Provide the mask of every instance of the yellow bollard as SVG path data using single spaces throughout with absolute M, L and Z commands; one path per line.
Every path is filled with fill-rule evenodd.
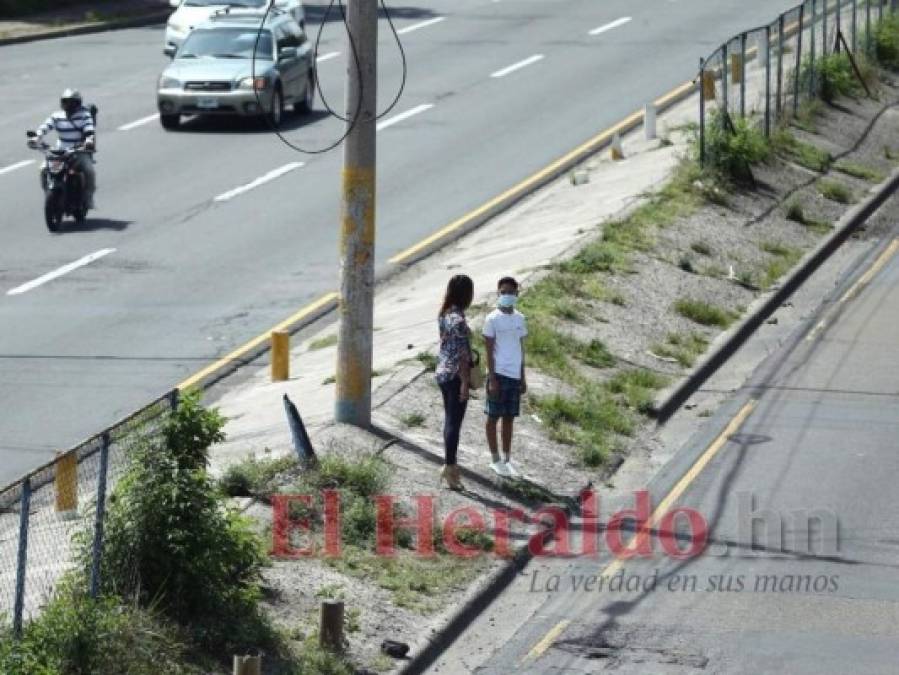
M 73 453 L 63 454 L 57 453 L 55 478 L 56 498 L 56 512 L 70 512 L 77 510 L 77 456 Z
M 735 54 L 731 56 L 731 79 L 734 84 L 741 84 L 743 77 L 743 66 L 742 55 Z
M 271 377 L 273 382 L 281 381 L 285 381 L 289 379 L 289 333 L 285 331 L 273 331 L 271 334 Z
M 702 79 L 703 93 L 706 100 L 711 100 L 715 99 L 716 95 L 715 76 L 713 72 L 705 71 L 703 74 Z
M 619 161 L 624 159 L 623 147 L 619 133 L 615 133 L 612 140 L 611 145 L 611 149 L 610 153 L 612 160 Z

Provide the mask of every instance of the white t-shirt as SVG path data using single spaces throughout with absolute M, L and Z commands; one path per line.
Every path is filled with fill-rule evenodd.
M 516 310 L 508 314 L 496 308 L 486 318 L 482 332 L 484 336 L 495 340 L 494 355 L 494 365 L 496 373 L 514 379 L 521 379 L 522 357 L 521 341 L 527 334 L 526 318 Z

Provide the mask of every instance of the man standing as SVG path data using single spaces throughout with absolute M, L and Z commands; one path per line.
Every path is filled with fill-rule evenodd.
M 520 414 L 520 395 L 526 392 L 525 366 L 523 341 L 527 334 L 526 318 L 515 309 L 518 297 L 518 283 L 513 277 L 503 277 L 498 283 L 499 296 L 496 309 L 487 316 L 482 331 L 486 341 L 488 377 L 485 411 L 487 415 L 486 433 L 488 445 L 492 456 L 491 469 L 502 477 L 520 477 L 520 473 L 511 460 L 511 450 L 514 419 Z M 497 439 L 497 425 L 501 418 L 502 458 L 499 453 Z

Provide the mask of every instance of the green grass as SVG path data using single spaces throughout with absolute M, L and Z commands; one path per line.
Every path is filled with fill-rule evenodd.
M 276 477 L 297 467 L 299 463 L 296 457 L 290 456 L 283 457 L 258 459 L 251 457 L 229 467 L 218 481 L 219 486 L 223 493 L 232 497 L 243 497 L 271 493 L 272 482 Z
M 347 546 L 340 557 L 326 559 L 328 564 L 343 573 L 353 577 L 366 580 L 391 593 L 392 599 L 396 605 L 423 615 L 432 614 L 447 607 L 444 595 L 448 592 L 466 587 L 486 563 L 483 555 L 475 558 L 468 558 L 447 554 L 438 554 L 431 558 L 422 558 L 409 551 L 399 549 L 394 557 L 378 556 L 372 550 Z M 476 535 L 472 539 L 482 538 Z
M 763 289 L 768 289 L 778 280 L 791 269 L 792 269 L 801 258 L 803 253 L 800 249 L 787 246 L 781 243 L 768 241 L 769 242 L 763 242 L 759 245 L 762 250 L 774 258 L 768 262 L 762 277 L 761 285 Z
M 824 197 L 832 201 L 843 204 L 850 204 L 854 202 L 854 196 L 852 190 L 844 184 L 833 180 L 825 179 L 817 181 L 817 189 Z
M 628 370 L 617 373 L 606 384 L 588 380 L 579 381 L 574 396 L 556 395 L 531 398 L 531 405 L 553 440 L 573 447 L 580 462 L 590 468 L 601 466 L 608 458 L 617 437 L 633 435 L 639 416 L 649 413 L 654 392 L 667 384 L 667 379 L 647 370 Z
M 832 229 L 832 225 L 825 221 L 815 219 L 807 216 L 802 205 L 798 201 L 794 200 L 787 204 L 785 211 L 785 215 L 786 219 L 801 224 L 811 231 L 819 234 L 823 234 L 828 232 Z
M 793 125 L 809 133 L 815 134 L 818 132 L 817 119 L 821 113 L 822 109 L 822 105 L 819 99 L 814 99 L 803 102 L 799 107 L 798 113 L 792 120 Z
M 417 354 L 415 358 L 430 372 L 434 372 L 437 366 L 438 360 L 437 356 L 429 352 L 422 351 Z
M 830 153 L 815 146 L 798 140 L 784 128 L 775 133 L 772 139 L 772 145 L 779 154 L 810 170 L 820 173 L 826 172 L 833 161 Z
M 337 335 L 331 335 L 312 341 L 309 346 L 309 350 L 314 351 L 325 349 L 337 345 L 338 341 Z
M 712 256 L 714 252 L 709 245 L 701 241 L 696 241 L 691 244 L 691 250 L 700 255 L 708 257 Z
M 400 420 L 405 427 L 410 428 L 415 428 L 423 426 L 424 422 L 426 421 L 426 417 L 422 414 L 418 412 L 414 412 L 402 416 Z
M 716 306 L 707 302 L 694 299 L 685 298 L 676 301 L 674 308 L 677 313 L 694 322 L 706 326 L 715 326 L 726 329 L 737 317 L 736 313 Z
M 698 357 L 704 353 L 708 345 L 708 340 L 703 336 L 697 333 L 684 334 L 680 333 L 670 333 L 664 343 L 654 345 L 650 351 L 660 356 L 675 359 L 684 367 L 692 367 Z
M 856 162 L 841 160 L 834 165 L 835 170 L 850 176 L 875 183 L 878 183 L 884 180 L 886 176 L 875 168 Z
M 732 183 L 744 183 L 751 178 L 751 166 L 767 160 L 771 153 L 771 145 L 754 120 L 736 118 L 731 120 L 733 126 L 729 127 L 723 114 L 715 110 L 706 125 L 705 146 L 707 171 L 716 177 L 719 183 L 726 185 Z
M 668 378 L 649 370 L 626 370 L 616 374 L 606 385 L 610 392 L 621 396 L 629 408 L 643 414 L 651 413 L 654 392 L 666 386 L 669 382 Z

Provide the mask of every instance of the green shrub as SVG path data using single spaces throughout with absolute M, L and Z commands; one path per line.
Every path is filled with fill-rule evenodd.
M 214 411 L 202 409 L 196 396 L 184 396 L 176 412 L 166 421 L 160 438 L 143 439 L 130 450 L 128 470 L 116 486 L 110 499 L 102 555 L 102 592 L 107 595 L 121 597 L 128 605 L 153 608 L 185 628 L 205 653 L 222 654 L 258 646 L 271 635 L 257 608 L 259 575 L 264 559 L 261 542 L 247 520 L 223 505 L 219 489 L 204 470 L 210 444 L 223 440 L 223 419 Z M 83 541 L 81 554 L 84 570 L 90 566 L 90 541 Z
M 704 301 L 692 299 L 681 299 L 676 302 L 674 307 L 677 313 L 701 325 L 710 326 L 717 326 L 723 328 L 727 328 L 736 318 L 736 313 L 716 306 L 710 303 Z
M 726 181 L 743 182 L 749 178 L 751 166 L 768 159 L 770 155 L 770 146 L 763 132 L 759 130 L 752 119 L 740 118 L 732 120 L 732 126 L 728 124 L 726 116 L 716 110 L 711 116 L 706 128 L 706 167 Z
M 35 620 L 26 623 L 20 640 L 14 640 L 10 634 L 0 634 L 0 672 L 7 674 L 36 675 L 84 674 L 97 675 L 155 675 L 160 672 L 175 675 L 199 675 L 203 670 L 187 664 L 185 647 L 176 630 L 163 620 L 146 610 L 123 604 L 118 599 L 104 598 L 94 600 L 63 587 Z
M 892 14 L 885 14 L 883 20 L 879 22 L 874 31 L 873 48 L 875 58 L 881 65 L 892 70 L 899 70 L 899 16 Z
M 223 493 L 230 497 L 244 497 L 269 494 L 272 490 L 271 483 L 277 476 L 298 466 L 297 457 L 289 456 L 258 459 L 252 457 L 228 467 L 218 483 Z
M 705 352 L 708 345 L 708 339 L 697 333 L 684 334 L 672 333 L 667 336 L 665 343 L 653 346 L 652 351 L 659 356 L 676 359 L 683 367 L 692 367 L 698 356 Z
M 415 358 L 430 372 L 434 372 L 437 366 L 438 360 L 437 356 L 429 352 L 422 351 L 417 354 Z
M 861 84 L 854 73 L 851 62 L 845 52 L 841 52 L 828 55 L 818 60 L 816 67 L 817 86 L 820 97 L 826 102 L 831 103 L 841 96 L 856 96 L 861 90 Z

